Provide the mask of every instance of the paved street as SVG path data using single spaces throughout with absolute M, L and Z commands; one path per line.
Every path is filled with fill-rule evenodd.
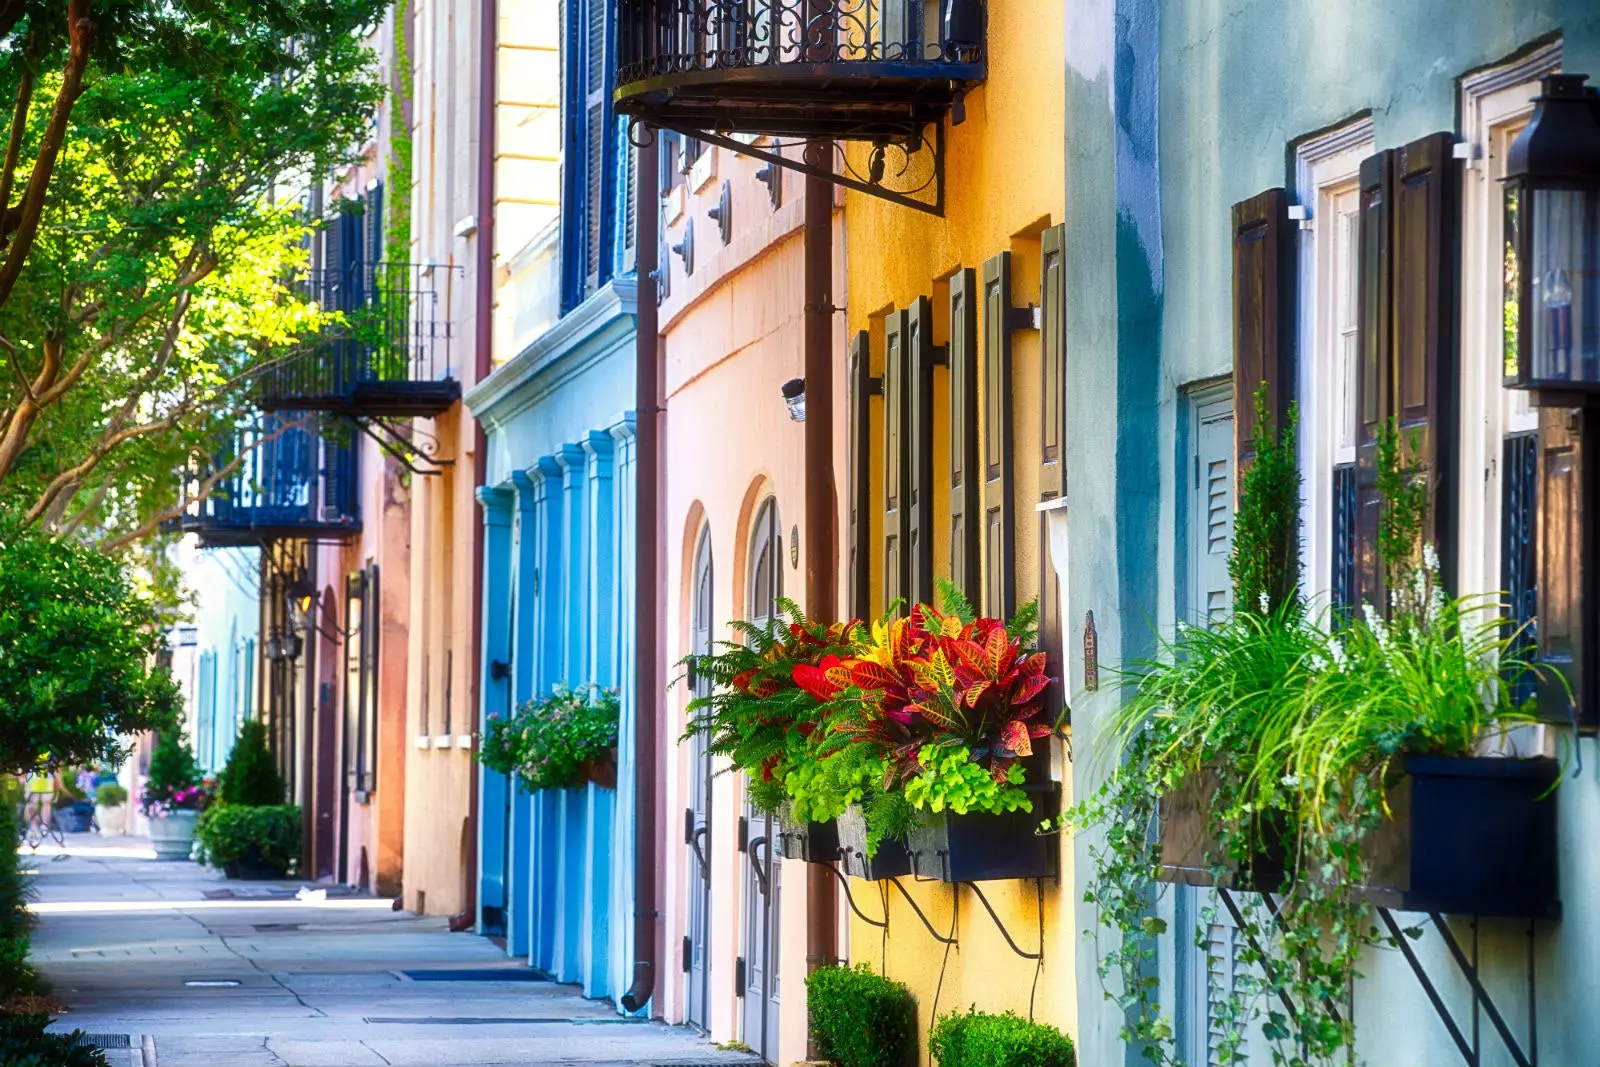
M 360 1067 L 370 1065 L 679 1064 L 744 1063 L 750 1057 L 720 1051 L 689 1031 L 618 1017 L 608 1003 L 584 1000 L 574 987 L 525 980 L 532 972 L 513 964 L 487 938 L 449 933 L 444 920 L 391 911 L 388 902 L 330 892 L 326 900 L 296 900 L 297 884 L 231 882 L 190 862 L 156 862 L 143 841 L 81 837 L 62 850 L 42 849 L 32 860 L 39 923 L 33 937 L 33 959 L 70 1011 L 57 1028 L 129 1037 L 129 1052 L 111 1052 L 113 1064 L 137 1067 Z

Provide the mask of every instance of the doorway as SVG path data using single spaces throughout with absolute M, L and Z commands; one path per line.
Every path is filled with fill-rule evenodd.
M 709 1030 L 709 957 L 711 886 L 711 836 L 710 827 L 712 760 L 707 736 L 696 733 L 693 742 L 688 806 L 685 822 L 688 892 L 688 932 L 685 938 L 684 967 L 687 974 L 685 1022 L 703 1031 Z M 693 576 L 691 622 L 693 656 L 710 655 L 713 644 L 713 571 L 709 527 L 702 529 L 696 549 Z M 696 674 L 691 684 L 694 697 L 709 696 L 711 683 L 705 676 Z

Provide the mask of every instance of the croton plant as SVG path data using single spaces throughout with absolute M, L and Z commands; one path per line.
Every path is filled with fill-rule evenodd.
M 903 833 L 916 812 L 1000 812 L 1031 809 L 1019 760 L 1034 753 L 1034 742 L 1054 732 L 1044 715 L 1049 678 L 1044 654 L 1033 649 L 1036 612 L 1031 605 L 1010 622 L 977 616 L 955 588 L 941 583 L 941 608 L 917 604 L 902 618 L 892 612 L 868 626 L 857 620 L 826 625 L 809 621 L 791 601 L 780 601 L 780 615 L 767 627 L 735 623 L 744 641 L 724 642 L 715 653 L 693 658 L 694 674 L 712 683 L 708 693 L 691 700 L 689 735 L 705 734 L 712 750 L 749 775 L 753 802 L 797 821 L 826 821 L 856 802 L 866 810 L 872 841 Z

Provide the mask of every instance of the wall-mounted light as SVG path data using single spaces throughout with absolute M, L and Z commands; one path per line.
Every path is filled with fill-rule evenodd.
M 805 421 L 806 411 L 805 383 L 804 378 L 796 378 L 786 381 L 780 388 L 792 420 L 801 424 Z
M 1562 394 L 1600 394 L 1600 94 L 1584 85 L 1586 74 L 1558 74 L 1545 77 L 1532 120 L 1510 145 L 1504 182 L 1504 309 L 1505 385 L 1540 392 L 1547 401 L 1561 402 Z

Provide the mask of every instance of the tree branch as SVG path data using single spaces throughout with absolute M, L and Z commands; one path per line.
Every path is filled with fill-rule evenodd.
M 64 140 L 72 110 L 84 87 L 83 80 L 94 36 L 94 26 L 89 17 L 89 0 L 69 0 L 68 11 L 69 54 L 53 109 L 21 203 L 21 216 L 16 232 L 6 251 L 6 258 L 0 268 L 0 306 L 6 302 L 19 277 L 36 238 L 53 169 Z
M 27 117 L 30 109 L 35 77 L 31 65 L 25 65 L 20 75 L 5 157 L 0 167 L 0 206 L 9 209 L 16 171 L 26 130 Z

